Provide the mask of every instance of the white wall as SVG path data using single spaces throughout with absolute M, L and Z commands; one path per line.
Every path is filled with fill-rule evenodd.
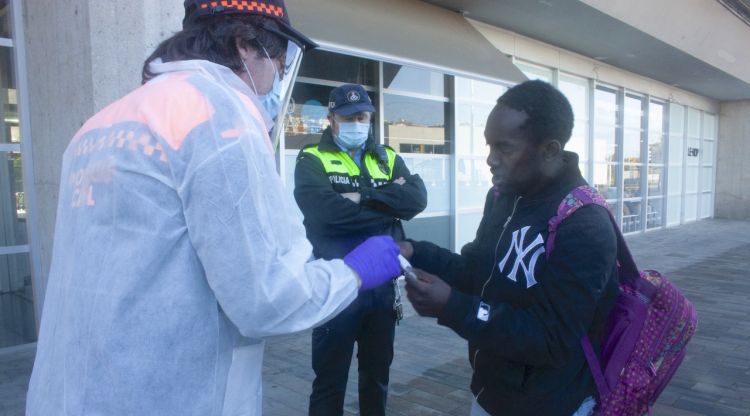
M 715 217 L 722 218 L 744 220 L 750 220 L 750 162 L 750 109 L 750 101 L 722 103 L 719 121 L 719 135 L 717 161 L 716 188 Z

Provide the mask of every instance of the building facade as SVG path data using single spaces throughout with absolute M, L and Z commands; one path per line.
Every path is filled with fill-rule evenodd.
M 327 123 L 327 99 L 330 89 L 347 82 L 364 85 L 377 109 L 373 127 L 376 139 L 398 150 L 412 171 L 421 175 L 428 189 L 428 209 L 404 225 L 410 238 L 430 240 L 457 251 L 474 237 L 490 182 L 484 133 L 485 121 L 497 98 L 509 87 L 525 79 L 542 79 L 558 87 L 570 100 L 575 114 L 575 128 L 567 149 L 580 154 L 580 168 L 587 180 L 604 194 L 624 233 L 641 233 L 714 217 L 750 219 L 750 168 L 743 163 L 750 152 L 750 60 L 750 27 L 743 17 L 742 1 L 638 0 L 621 1 L 577 0 L 470 2 L 443 0 L 287 0 L 293 23 L 322 46 L 304 56 L 281 139 L 279 169 L 291 196 L 295 157 L 304 145 L 317 142 Z M 135 1 L 58 0 L 0 0 L 0 111 L 4 114 L 0 151 L 0 349 L 35 342 L 50 263 L 62 152 L 75 131 L 89 116 L 140 83 L 140 64 L 159 42 L 181 27 L 182 0 Z

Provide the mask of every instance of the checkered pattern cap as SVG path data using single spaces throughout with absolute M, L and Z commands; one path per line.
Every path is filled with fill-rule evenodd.
M 275 20 L 280 25 L 278 29 L 269 27 L 265 29 L 296 43 L 305 51 L 319 46 L 301 33 L 294 29 L 291 25 L 286 7 L 283 0 L 184 0 L 185 15 L 183 22 L 183 29 L 199 21 L 202 17 L 214 15 L 247 14 L 261 15 Z

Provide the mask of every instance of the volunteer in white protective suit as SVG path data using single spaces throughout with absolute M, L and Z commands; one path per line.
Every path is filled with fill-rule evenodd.
M 263 337 L 308 329 L 337 314 L 362 291 L 380 285 L 399 274 L 398 248 L 390 237 L 371 237 L 342 260 L 311 261 L 311 245 L 275 170 L 274 152 L 267 133 L 294 78 L 302 51 L 316 45 L 291 28 L 283 0 L 237 1 L 187 1 L 184 29 L 162 43 L 144 65 L 144 84 L 89 119 L 75 136 L 64 154 L 53 256 L 35 362 L 27 400 L 27 415 L 260 415 Z

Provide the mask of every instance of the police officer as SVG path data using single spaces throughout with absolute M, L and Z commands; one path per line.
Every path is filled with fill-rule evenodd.
M 412 175 L 403 161 L 392 148 L 376 143 L 371 132 L 371 122 L 374 108 L 363 86 L 348 84 L 333 89 L 330 94 L 328 119 L 330 123 L 318 144 L 308 146 L 300 151 L 296 163 L 294 196 L 304 215 L 304 224 L 316 258 L 338 259 L 370 236 L 389 235 L 398 241 L 405 238 L 401 220 L 410 220 L 424 209 L 427 201 L 424 183 L 418 175 Z M 314 330 L 312 341 L 312 364 L 316 375 L 310 400 L 309 415 L 342 415 L 348 374 L 355 341 L 358 347 L 359 371 L 359 402 L 361 415 L 385 415 L 389 367 L 392 361 L 396 315 L 394 305 L 396 286 L 385 285 L 364 294 L 332 320 Z

